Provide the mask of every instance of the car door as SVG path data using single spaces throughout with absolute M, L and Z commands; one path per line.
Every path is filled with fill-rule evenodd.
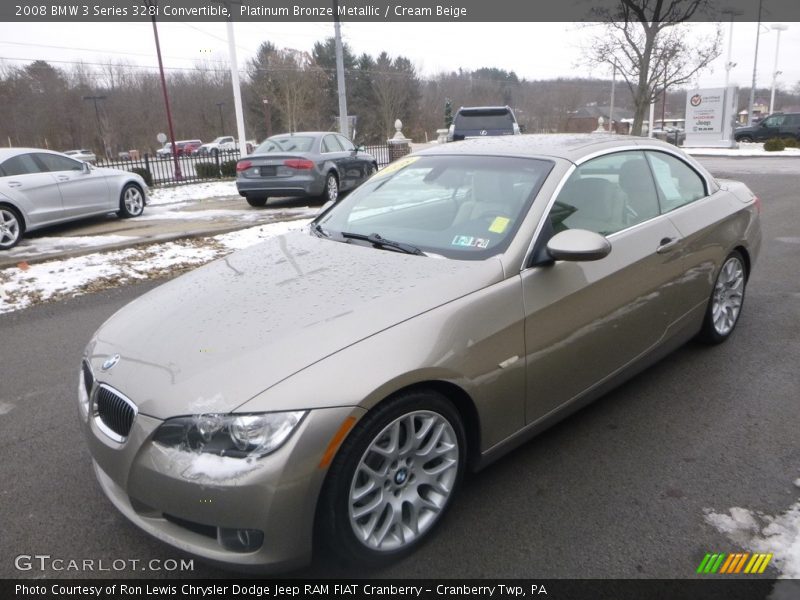
M 65 218 L 74 218 L 118 209 L 117 203 L 111 199 L 106 179 L 99 170 L 94 169 L 84 170 L 84 163 L 62 155 L 36 152 L 37 159 L 42 163 L 57 184 L 61 194 L 63 210 Z
M 347 190 L 353 187 L 353 176 L 347 172 L 347 154 L 343 149 L 335 134 L 326 134 L 321 141 L 321 153 L 324 161 L 334 163 L 339 175 L 339 186 L 340 190 Z
M 613 247 L 609 255 L 598 261 L 558 261 L 529 266 L 521 274 L 525 317 L 527 388 L 527 420 L 532 423 L 567 402 L 594 388 L 641 357 L 659 343 L 676 316 L 670 288 L 683 272 L 682 262 L 676 250 L 680 242 L 679 232 L 667 217 L 660 215 L 656 191 L 648 165 L 641 150 L 602 155 L 578 166 L 560 191 L 543 223 L 536 247 L 542 246 L 554 234 L 567 229 L 584 229 L 605 235 Z
M 779 137 L 782 125 L 785 119 L 785 115 L 773 115 L 766 118 L 756 130 L 755 137 L 756 135 L 756 141 L 765 141 L 774 137 Z
M 22 210 L 28 227 L 39 226 L 57 221 L 63 218 L 63 208 L 61 194 L 56 182 L 41 163 L 35 159 L 33 153 L 24 153 L 9 158 L 0 165 L 0 194 L 5 195 L 15 202 Z
M 348 139 L 341 135 L 337 134 L 336 137 L 340 144 L 346 154 L 342 161 L 344 167 L 348 174 L 348 178 L 351 182 L 352 187 L 356 187 L 362 183 L 366 178 L 367 174 L 371 172 L 371 162 L 360 156 L 354 144 Z

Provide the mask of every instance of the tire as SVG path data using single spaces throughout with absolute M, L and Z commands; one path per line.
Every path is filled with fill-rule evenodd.
M 245 196 L 245 197 L 249 205 L 253 207 L 263 207 L 266 205 L 268 198 L 267 196 L 259 195 L 255 195 L 249 194 Z
M 754 141 L 753 140 L 752 136 L 748 135 L 743 135 L 739 137 L 734 141 L 747 143 L 751 143 Z
M 429 536 L 448 508 L 463 476 L 466 454 L 465 433 L 458 412 L 447 398 L 435 392 L 419 391 L 401 395 L 376 407 L 360 421 L 342 445 L 328 472 L 321 496 L 317 521 L 317 532 L 333 554 L 351 564 L 380 566 L 410 553 Z M 421 437 L 406 435 L 411 429 Z
M 328 201 L 337 202 L 339 195 L 339 183 L 335 173 L 329 172 L 326 177 L 321 197 L 320 197 L 323 202 L 330 202 Z
M 128 183 L 123 188 L 120 195 L 120 200 L 119 204 L 120 208 L 117 214 L 121 218 L 128 218 L 140 216 L 144 210 L 145 198 L 144 193 L 140 187 L 133 183 Z
M 708 344 L 720 344 L 730 337 L 738 321 L 743 306 L 747 279 L 747 272 L 744 260 L 740 252 L 734 251 L 725 260 L 715 280 L 702 328 L 698 337 L 702 341 Z
M 0 205 L 0 251 L 10 249 L 17 245 L 23 236 L 24 230 L 24 221 L 18 211 L 14 208 L 8 205 Z

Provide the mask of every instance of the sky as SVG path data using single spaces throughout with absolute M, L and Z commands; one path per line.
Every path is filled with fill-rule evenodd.
M 463 22 L 431 23 L 346 23 L 342 25 L 344 40 L 357 55 L 365 52 L 374 56 L 385 49 L 392 56 L 402 55 L 410 58 L 423 78 L 443 71 L 496 67 L 515 72 L 526 79 L 543 79 L 580 76 L 610 79 L 610 68 L 588 68 L 582 58 L 584 48 L 599 26 L 568 23 L 485 23 Z M 151 23 L 0 23 L 0 62 L 15 63 L 41 59 L 66 67 L 73 61 L 100 62 L 123 60 L 140 65 L 153 67 L 157 64 Z M 228 51 L 226 23 L 159 23 L 159 34 L 165 66 L 169 69 L 191 68 L 198 60 L 228 62 Z M 237 58 L 241 68 L 262 42 L 268 40 L 279 47 L 310 51 L 314 43 L 333 35 L 333 23 L 238 22 L 234 24 Z M 731 84 L 749 86 L 752 80 L 757 24 L 745 22 L 733 24 L 732 61 L 738 64 L 731 70 Z M 778 88 L 790 89 L 800 82 L 800 63 L 793 58 L 800 56 L 800 23 L 788 23 L 780 39 Z M 771 87 L 777 36 L 771 22 L 763 22 L 761 29 L 757 68 L 757 86 Z M 721 24 L 724 37 L 721 55 L 696 83 L 701 87 L 721 87 L 724 83 L 730 24 Z M 694 35 L 706 35 L 713 30 L 714 24 L 690 24 Z

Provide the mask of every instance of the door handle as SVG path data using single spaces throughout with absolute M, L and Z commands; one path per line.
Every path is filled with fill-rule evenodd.
M 60 181 L 68 181 L 69 179 L 69 177 L 65 176 L 57 176 L 57 180 Z
M 681 242 L 681 238 L 677 237 L 673 238 L 666 237 L 661 239 L 660 243 L 656 251 L 659 254 L 664 254 L 669 252 L 675 248 Z
M 9 181 L 8 184 L 9 187 L 21 187 L 22 185 L 22 183 L 17 181 Z

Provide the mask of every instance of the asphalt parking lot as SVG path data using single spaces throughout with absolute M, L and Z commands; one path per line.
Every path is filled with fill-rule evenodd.
M 328 557 L 318 557 L 311 566 L 292 575 L 300 577 L 368 577 L 689 578 L 708 551 L 738 552 L 741 547 L 705 522 L 705 512 L 741 507 L 768 515 L 781 514 L 798 500 L 800 469 L 798 437 L 800 381 L 796 360 L 800 353 L 800 236 L 797 187 L 800 159 L 702 159 L 716 176 L 743 179 L 763 200 L 764 247 L 749 283 L 746 303 L 737 331 L 727 343 L 713 349 L 690 343 L 634 379 L 468 480 L 451 511 L 432 539 L 410 558 L 378 572 L 344 568 Z M 193 570 L 185 572 L 139 569 L 146 561 L 189 558 L 132 527 L 106 500 L 95 481 L 86 447 L 79 431 L 75 390 L 81 353 L 92 332 L 114 311 L 156 285 L 148 282 L 0 315 L 0 450 L 5 460 L 0 461 L 0 577 L 231 577 L 232 573 L 195 560 Z M 21 571 L 14 564 L 18 555 L 44 554 L 65 559 L 135 559 L 140 565 L 113 572 Z

